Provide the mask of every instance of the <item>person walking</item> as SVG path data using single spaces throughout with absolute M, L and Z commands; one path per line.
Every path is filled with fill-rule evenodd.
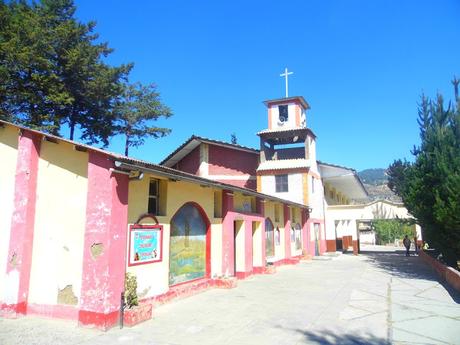
M 411 242 L 412 241 L 408 238 L 408 234 L 407 236 L 406 234 L 403 240 L 403 243 L 406 249 L 406 256 L 410 256 L 409 253 Z

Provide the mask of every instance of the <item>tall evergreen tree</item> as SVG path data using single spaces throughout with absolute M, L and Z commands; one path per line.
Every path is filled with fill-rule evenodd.
M 84 140 L 91 143 L 101 142 L 107 145 L 109 137 L 113 134 L 112 127 L 115 117 L 113 110 L 116 98 L 123 92 L 123 83 L 132 67 L 131 63 L 117 67 L 110 66 L 103 61 L 112 51 L 106 43 L 97 43 L 98 35 L 94 33 L 95 22 L 81 23 L 75 19 L 75 7 L 72 0 L 43 0 L 37 3 L 30 3 L 24 0 L 5 1 L 0 0 L 0 18 L 2 25 L 0 31 L 0 55 L 1 63 L 0 76 L 5 77 L 0 80 L 0 116 L 31 127 L 53 132 L 57 134 L 62 124 L 67 124 L 70 130 L 70 139 L 74 139 L 76 127 L 80 129 Z
M 129 147 L 137 147 L 143 144 L 146 137 L 160 138 L 170 133 L 170 129 L 153 126 L 153 122 L 157 121 L 161 117 L 169 118 L 172 114 L 169 108 L 162 104 L 159 93 L 158 93 L 154 84 L 145 86 L 139 83 L 126 85 L 122 96 L 118 101 L 115 110 L 117 120 L 114 129 L 114 133 L 125 135 L 125 155 L 127 156 L 129 152 Z
M 417 220 L 423 229 L 425 239 L 433 246 L 442 252 L 446 262 L 455 267 L 457 262 L 460 258 L 460 117 L 460 101 L 457 95 L 456 104 L 449 104 L 446 109 L 442 96 L 439 95 L 436 101 L 430 101 L 424 96 L 420 105 L 418 122 L 420 129 L 421 144 L 412 151 L 415 158 L 414 163 L 395 161 L 389 168 L 389 187 L 401 197 L 409 211 Z

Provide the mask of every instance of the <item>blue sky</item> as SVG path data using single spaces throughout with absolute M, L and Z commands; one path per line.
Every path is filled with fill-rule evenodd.
M 257 148 L 260 143 L 255 133 L 267 127 L 267 115 L 263 100 L 284 97 L 284 79 L 278 75 L 287 67 L 294 72 L 289 81 L 289 96 L 303 96 L 312 107 L 307 116 L 307 125 L 317 134 L 317 154 L 319 160 L 360 169 L 386 167 L 396 158 L 410 158 L 410 149 L 419 142 L 417 122 L 417 103 L 422 92 L 433 98 L 439 91 L 449 100 L 453 94 L 450 81 L 454 75 L 460 76 L 460 0 L 424 1 L 369 0 L 335 1 L 257 1 L 154 1 L 142 0 L 136 1 L 114 0 L 110 1 L 76 0 L 78 18 L 83 21 L 97 20 L 96 32 L 115 49 L 108 62 L 115 64 L 135 62 L 131 80 L 157 84 L 164 103 L 172 108 L 174 116 L 167 120 L 158 121 L 158 125 L 172 128 L 172 134 L 162 139 L 149 139 L 143 147 L 130 149 L 130 155 L 137 158 L 158 162 L 193 134 L 230 142 L 231 133 L 236 133 L 239 144 Z M 122 138 L 113 138 L 109 147 L 110 151 L 123 152 Z

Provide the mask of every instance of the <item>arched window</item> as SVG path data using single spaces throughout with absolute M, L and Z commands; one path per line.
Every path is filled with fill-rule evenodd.
M 295 226 L 294 231 L 295 229 L 295 248 L 298 250 L 302 249 L 302 229 L 299 223 L 298 222 Z
M 171 220 L 170 236 L 169 273 L 169 284 L 172 285 L 204 277 L 206 276 L 207 250 L 206 234 L 207 234 L 208 223 L 197 206 L 192 203 L 188 203 L 181 207 Z
M 265 251 L 266 257 L 270 257 L 274 256 L 274 230 L 273 225 L 270 219 L 266 217 L 265 224 Z
M 277 227 L 275 231 L 275 245 L 280 245 L 280 240 L 281 236 L 280 235 L 280 231 L 278 227 Z

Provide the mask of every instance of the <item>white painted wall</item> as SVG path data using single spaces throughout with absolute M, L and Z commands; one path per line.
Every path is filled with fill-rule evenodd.
M 275 175 L 261 176 L 262 193 L 274 196 L 295 202 L 301 204 L 303 203 L 302 175 L 300 172 L 295 174 L 288 174 L 288 192 L 277 193 L 276 190 Z
M 15 180 L 17 157 L 18 129 L 6 125 L 4 128 L 0 128 L 0 159 L 2 166 L 0 170 L 0 270 L 0 302 L 5 301 L 4 284 L 7 278 L 4 276 L 6 272 L 6 266 L 9 246 L 11 222 L 11 218 L 14 204 L 14 196 Z
M 295 116 L 296 107 L 299 108 L 299 106 L 295 104 L 289 104 L 288 107 L 288 119 L 286 122 L 282 123 L 279 122 L 279 112 L 278 105 L 273 105 L 270 107 L 271 111 L 271 128 L 274 129 L 292 128 L 296 127 Z M 299 112 L 301 111 L 300 109 Z

